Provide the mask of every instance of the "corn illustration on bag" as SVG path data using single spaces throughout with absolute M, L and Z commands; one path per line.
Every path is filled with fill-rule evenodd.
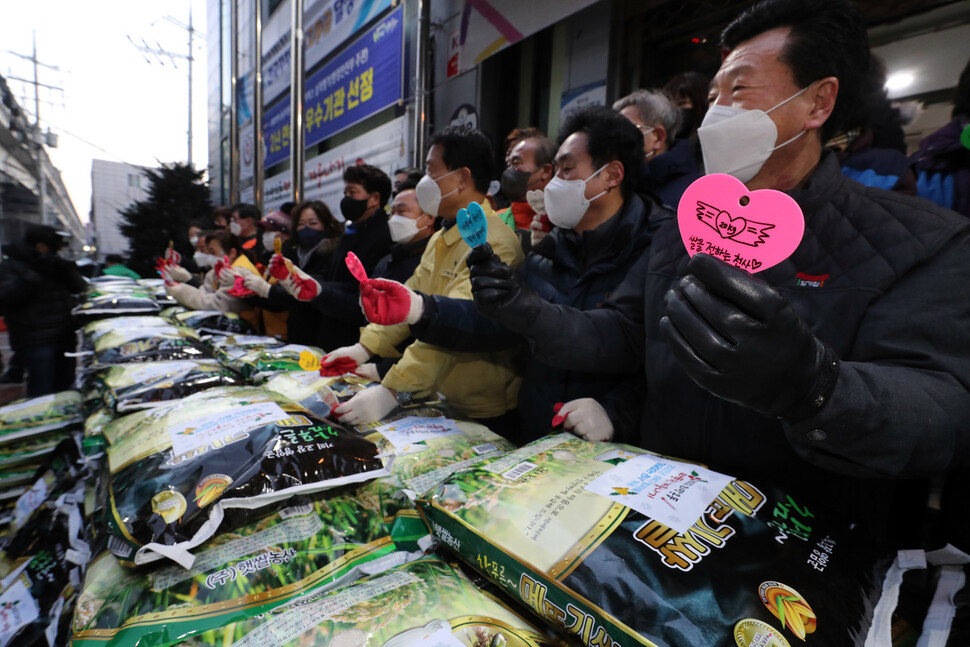
M 277 394 L 257 388 L 223 387 L 193 395 L 169 405 L 128 415 L 105 426 L 110 484 L 104 506 L 110 535 L 109 548 L 123 562 L 142 564 L 166 557 L 189 569 L 195 561 L 192 551 L 220 529 L 227 530 L 242 525 L 296 495 L 313 493 L 388 475 L 375 445 L 335 423 L 318 418 L 297 404 Z
M 553 624 L 568 631 L 588 646 L 706 645 L 711 647 L 816 645 L 823 647 L 862 644 L 890 557 L 834 521 L 812 502 L 768 487 L 710 472 L 702 467 L 653 456 L 633 447 L 604 443 L 589 443 L 565 433 L 540 439 L 502 457 L 484 462 L 452 476 L 418 504 L 434 535 L 455 554 Z

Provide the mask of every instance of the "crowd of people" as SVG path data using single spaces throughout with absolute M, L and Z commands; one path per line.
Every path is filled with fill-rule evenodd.
M 935 477 L 965 470 L 970 451 L 970 297 L 959 287 L 970 274 L 969 150 L 954 143 L 970 121 L 970 72 L 963 72 L 952 121 L 906 161 L 901 119 L 882 90 L 885 73 L 871 57 L 864 20 L 847 0 L 764 0 L 741 13 L 721 34 L 725 57 L 713 80 L 696 73 L 680 74 L 659 90 L 638 90 L 611 105 L 588 108 L 566 119 L 555 143 L 534 127 L 517 128 L 504 142 L 505 169 L 495 172 L 492 140 L 480 131 L 446 128 L 431 136 L 423 170 L 397 169 L 393 178 L 366 163 L 346 168 L 340 205 L 305 200 L 262 215 L 252 204 L 224 206 L 188 229 L 198 273 L 169 261 L 159 266 L 169 294 L 188 308 L 235 311 L 265 334 L 326 349 L 323 371 L 356 373 L 377 381 L 333 412 L 348 424 L 372 423 L 411 399 L 440 394 L 460 414 L 478 420 L 520 444 L 562 428 L 592 441 L 612 440 L 703 463 L 725 473 L 777 482 L 838 506 L 849 519 L 884 537 L 905 542 L 923 514 L 925 498 L 905 496 Z M 675 211 L 686 188 L 705 173 L 730 173 L 751 190 L 787 191 L 804 212 L 805 236 L 790 258 L 755 276 L 704 253 L 690 255 L 681 240 Z M 57 241 L 29 239 L 8 253 L 20 275 L 0 281 L 5 306 L 40 285 L 53 303 L 82 287 L 65 268 L 33 276 L 31 258 L 56 253 Z M 29 357 L 65 350 L 70 332 L 31 326 L 17 341 Z M 485 212 L 488 244 L 469 248 L 455 224 L 460 210 L 474 202 Z M 351 253 L 368 277 L 361 282 L 346 266 Z M 7 309 L 11 333 L 28 310 Z

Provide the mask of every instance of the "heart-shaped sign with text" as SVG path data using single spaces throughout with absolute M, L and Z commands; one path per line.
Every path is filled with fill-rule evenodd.
M 460 234 L 469 247 L 475 247 L 483 244 L 487 241 L 488 225 L 485 214 L 481 206 L 477 203 L 471 202 L 466 209 L 459 210 L 457 217 L 457 225 Z
M 781 191 L 766 189 L 751 191 L 739 180 L 727 174 L 709 174 L 698 179 L 690 185 L 681 197 L 678 208 L 678 222 L 681 236 L 690 256 L 703 252 L 752 273 L 762 271 L 782 262 L 794 252 L 802 240 L 805 225 L 802 211 L 795 200 Z

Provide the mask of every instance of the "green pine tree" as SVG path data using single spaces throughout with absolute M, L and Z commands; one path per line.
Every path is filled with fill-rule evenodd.
M 146 200 L 133 203 L 122 212 L 123 222 L 120 227 L 122 234 L 129 239 L 129 267 L 144 277 L 155 277 L 154 263 L 163 255 L 170 241 L 174 241 L 174 247 L 184 258 L 191 259 L 194 250 L 189 243 L 187 231 L 189 223 L 193 220 L 209 220 L 212 210 L 210 192 L 203 179 L 205 173 L 182 163 L 173 163 L 145 171 L 149 181 L 148 196 Z

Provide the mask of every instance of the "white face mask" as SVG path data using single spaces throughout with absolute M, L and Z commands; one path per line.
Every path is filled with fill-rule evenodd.
M 240 223 L 234 221 L 230 223 L 229 228 L 230 231 L 233 235 L 238 236 L 241 234 L 242 228 Z
M 189 240 L 190 244 L 194 247 L 197 245 L 199 238 L 198 236 L 193 236 L 189 238 Z
M 201 268 L 207 268 L 214 267 L 216 261 L 218 260 L 216 256 L 203 252 L 198 251 L 194 253 L 193 258 L 196 264 Z
M 392 215 L 388 220 L 388 226 L 392 240 L 396 243 L 409 243 L 424 227 L 418 227 L 415 220 L 402 215 Z
M 788 144 L 804 134 L 804 130 L 790 139 L 776 146 L 777 127 L 767 114 L 804 93 L 810 86 L 806 87 L 767 111 L 746 109 L 714 104 L 709 108 L 697 133 L 700 141 L 706 173 L 723 173 L 731 175 L 745 183 L 755 177 L 774 151 Z
M 564 228 L 574 228 L 580 221 L 588 209 L 590 202 L 604 195 L 607 191 L 603 191 L 592 198 L 587 199 L 585 195 L 586 183 L 602 171 L 606 166 L 606 164 L 584 180 L 565 180 L 556 175 L 543 190 L 544 205 L 549 219 L 554 225 Z
M 262 235 L 262 241 L 264 249 L 269 251 L 274 249 L 274 242 L 277 236 L 276 232 L 268 231 Z
M 440 205 L 442 199 L 458 191 L 458 187 L 446 194 L 442 195 L 438 182 L 442 179 L 459 171 L 461 169 L 457 169 L 434 179 L 426 174 L 418 183 L 415 188 L 416 197 L 420 206 L 422 211 L 432 216 L 438 216 L 438 212 Z

